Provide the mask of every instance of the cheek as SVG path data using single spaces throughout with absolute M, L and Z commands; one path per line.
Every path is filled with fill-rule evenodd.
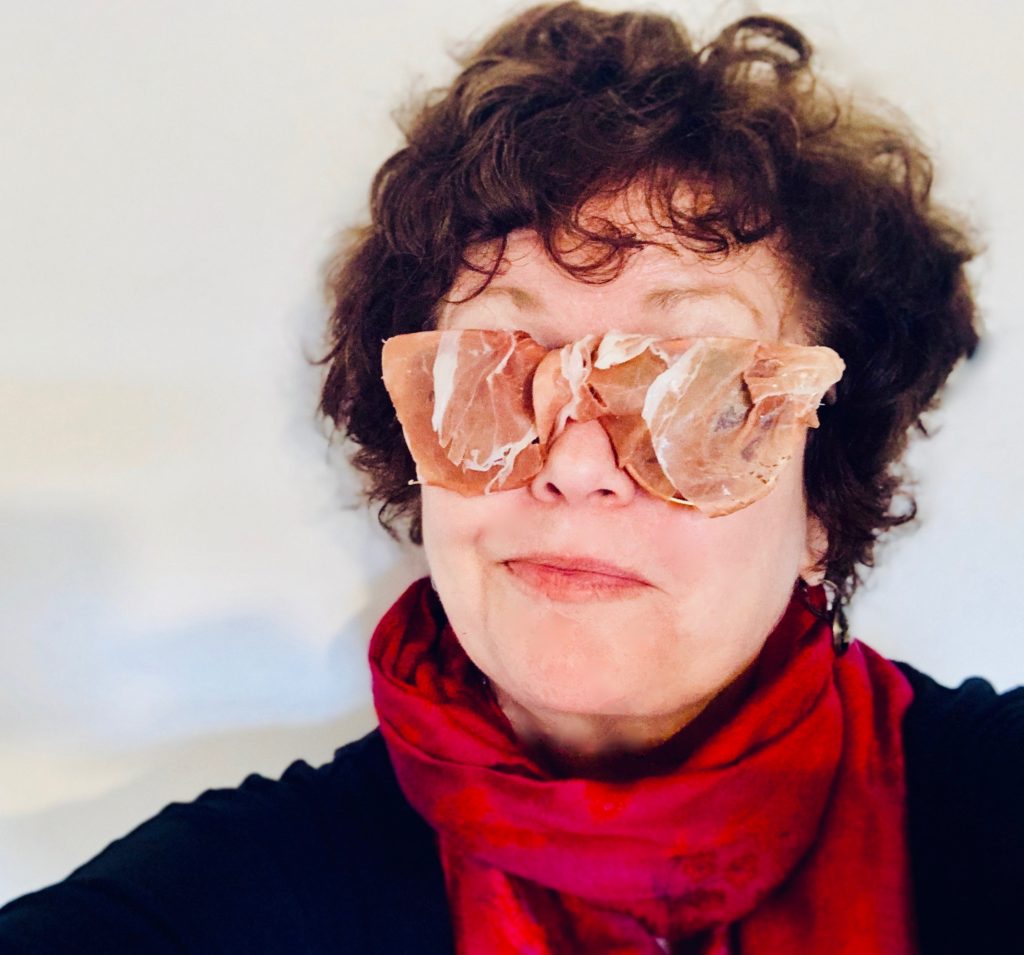
M 474 534 L 471 517 L 457 493 L 426 486 L 422 490 L 422 526 L 424 551 L 432 575 L 435 579 L 446 574 L 468 555 Z
M 739 519 L 729 527 L 727 533 L 738 555 L 745 553 L 752 562 L 781 561 L 783 565 L 774 567 L 775 573 L 788 572 L 789 564 L 796 559 L 799 543 L 804 539 L 806 528 L 806 513 L 800 489 L 780 485 L 768 497 L 735 515 Z
M 495 497 L 465 497 L 453 491 L 427 486 L 422 491 L 422 523 L 424 552 L 432 580 L 450 619 L 478 619 L 484 615 L 484 576 L 487 563 L 482 552 L 482 541 L 490 524 L 499 519 L 502 509 Z
M 494 568 L 487 556 L 485 540 L 494 523 L 503 523 L 504 506 L 500 496 L 482 497 L 464 497 L 456 492 L 430 487 L 423 487 L 423 534 L 424 550 L 433 585 L 438 594 L 448 619 L 462 647 L 473 662 L 492 679 L 502 676 L 505 669 L 501 662 L 501 648 L 515 645 L 504 638 L 502 606 L 494 598 Z
M 802 488 L 802 470 L 798 464 L 786 470 L 770 494 L 755 503 L 728 516 L 706 519 L 690 514 L 682 514 L 662 531 L 664 565 L 679 568 L 679 579 L 693 584 L 679 593 L 689 611 L 696 610 L 706 622 L 705 611 L 710 605 L 719 619 L 729 618 L 731 628 L 759 630 L 774 621 L 766 619 L 784 610 L 803 562 L 807 529 L 806 510 Z

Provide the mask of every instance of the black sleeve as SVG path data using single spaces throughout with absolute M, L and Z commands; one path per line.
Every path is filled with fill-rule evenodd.
M 946 688 L 908 666 L 900 664 L 915 690 L 915 699 L 905 720 L 909 829 L 922 952 L 926 955 L 945 953 L 1024 951 L 1024 687 L 999 695 L 988 682 L 974 677 L 955 689 Z
M 191 804 L 173 803 L 55 885 L 16 899 L 0 910 L 0 955 L 84 955 L 192 953 L 355 953 L 388 951 L 446 950 L 448 927 L 442 878 L 431 831 L 401 799 L 378 733 L 338 750 L 332 763 L 317 770 L 298 760 L 277 782 L 252 774 L 237 789 L 209 790 Z

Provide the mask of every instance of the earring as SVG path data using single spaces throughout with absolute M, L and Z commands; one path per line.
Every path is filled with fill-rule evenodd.
M 829 600 L 828 613 L 832 630 L 832 643 L 835 656 L 842 656 L 850 646 L 851 639 L 847 617 L 836 586 L 832 581 L 826 580 L 822 582 Z

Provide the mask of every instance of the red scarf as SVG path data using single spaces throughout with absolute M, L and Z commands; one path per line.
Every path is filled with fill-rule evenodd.
M 749 695 L 733 718 L 713 730 L 672 770 L 625 783 L 553 777 L 523 751 L 489 689 L 449 628 L 427 579 L 415 582 L 381 620 L 370 646 L 375 706 L 400 786 L 411 804 L 437 831 L 459 955 L 561 955 L 565 953 L 679 953 L 765 955 L 892 955 L 915 952 L 907 842 L 901 721 L 913 692 L 896 667 L 857 641 L 838 659 L 832 651 L 830 626 L 813 612 L 826 606 L 822 588 L 795 595 L 758 659 Z

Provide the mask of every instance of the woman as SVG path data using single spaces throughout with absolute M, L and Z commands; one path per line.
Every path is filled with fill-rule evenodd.
M 403 521 L 425 548 L 431 578 L 414 584 L 378 625 L 370 652 L 380 729 L 315 771 L 298 762 L 278 784 L 251 776 L 238 791 L 210 791 L 190 806 L 173 805 L 58 885 L 13 903 L 0 915 L 0 941 L 14 951 L 919 952 L 1008 950 L 1013 929 L 1014 871 L 1024 857 L 1020 818 L 1023 700 L 974 680 L 953 692 L 847 638 L 842 614 L 879 535 L 913 515 L 892 505 L 908 433 L 978 337 L 963 267 L 972 253 L 962 233 L 929 200 L 928 164 L 908 135 L 847 106 L 811 77 L 807 41 L 784 22 L 748 17 L 696 52 L 678 26 L 657 15 L 610 15 L 570 4 L 526 11 L 483 43 L 451 88 L 428 101 L 375 181 L 371 223 L 340 256 L 330 278 L 335 300 L 322 409 L 359 446 L 354 456 L 387 527 Z

